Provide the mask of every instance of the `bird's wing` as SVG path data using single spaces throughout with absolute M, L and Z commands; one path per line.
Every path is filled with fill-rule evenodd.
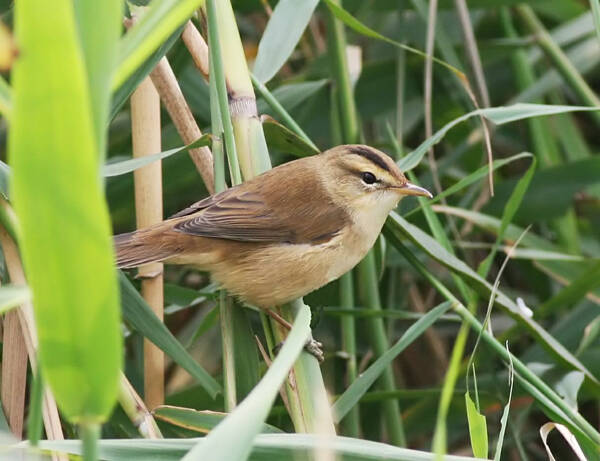
M 176 231 L 199 236 L 249 242 L 279 242 L 296 243 L 296 230 L 290 226 L 283 224 L 281 219 L 276 213 L 262 198 L 260 194 L 250 191 L 238 191 L 230 188 L 227 193 L 206 199 L 179 213 L 174 217 L 187 216 L 187 219 L 180 220 L 175 226 Z
M 240 188 L 236 187 L 203 200 L 176 214 L 173 218 L 181 218 L 174 226 L 176 230 L 187 234 L 245 242 L 280 243 L 301 244 L 299 243 L 317 244 L 324 243 L 338 234 L 345 223 L 343 219 L 333 213 L 327 216 L 314 212 L 314 204 L 310 205 L 310 195 L 305 196 L 302 204 L 296 207 L 272 206 L 286 199 L 272 196 L 267 200 L 260 190 Z M 280 190 L 274 195 L 289 194 Z

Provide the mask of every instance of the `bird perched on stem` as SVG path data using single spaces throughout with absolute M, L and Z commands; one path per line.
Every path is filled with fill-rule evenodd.
M 223 288 L 248 303 L 264 309 L 269 309 L 305 295 L 338 278 L 356 265 L 373 245 L 389 213 L 404 195 L 432 196 L 427 190 L 409 183 L 394 161 L 382 152 L 365 145 L 341 145 L 315 156 L 295 160 L 272 169 L 244 183 L 197 202 L 159 224 L 114 237 L 119 268 L 129 268 L 152 262 L 190 265 L 209 272 Z

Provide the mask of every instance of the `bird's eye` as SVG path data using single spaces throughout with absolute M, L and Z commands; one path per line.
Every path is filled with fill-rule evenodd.
M 377 180 L 377 179 L 373 173 L 369 172 L 364 172 L 361 174 L 361 178 L 364 183 L 369 185 L 374 184 Z

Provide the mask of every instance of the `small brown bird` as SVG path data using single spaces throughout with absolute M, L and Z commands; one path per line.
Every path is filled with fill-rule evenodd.
M 123 269 L 159 261 L 171 264 L 187 264 L 209 272 L 221 286 L 247 303 L 266 309 L 280 305 L 307 294 L 338 278 L 356 265 L 373 245 L 389 213 L 404 195 L 432 196 L 427 190 L 409 183 L 392 159 L 382 152 L 365 145 L 341 145 L 315 156 L 299 159 L 274 168 L 244 183 L 196 203 L 157 225 L 115 237 L 118 266 Z

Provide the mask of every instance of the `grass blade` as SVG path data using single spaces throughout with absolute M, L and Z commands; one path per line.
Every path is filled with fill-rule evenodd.
M 431 310 L 411 326 L 393 346 L 386 351 L 356 379 L 336 401 L 332 408 L 336 422 L 340 421 L 360 399 L 366 393 L 370 387 L 385 370 L 393 360 L 437 320 L 449 310 L 453 305 L 449 302 L 445 302 Z
M 253 440 L 259 432 L 280 388 L 297 358 L 301 352 L 310 334 L 310 310 L 306 305 L 298 314 L 282 348 L 263 378 L 240 405 L 214 429 L 208 435 L 203 441 L 191 449 L 182 461 L 207 458 L 214 460 L 229 460 L 234 459 L 242 461 L 248 457 L 252 449 Z M 237 440 L 235 444 L 229 443 L 233 439 Z
M 203 0 L 153 0 L 143 16 L 128 32 L 121 41 L 118 62 L 112 83 L 113 91 L 120 87 L 168 37 L 190 17 L 195 10 L 203 4 Z
M 258 52 L 255 62 L 253 72 L 259 82 L 265 84 L 274 76 L 287 60 L 292 53 L 319 2 L 318 0 L 307 0 L 300 2 L 293 0 L 280 0 L 275 7 L 263 34 L 258 46 Z
M 119 277 L 123 315 L 126 320 L 145 337 L 151 341 L 194 377 L 213 398 L 223 389 L 189 354 L 158 318 L 121 271 Z

